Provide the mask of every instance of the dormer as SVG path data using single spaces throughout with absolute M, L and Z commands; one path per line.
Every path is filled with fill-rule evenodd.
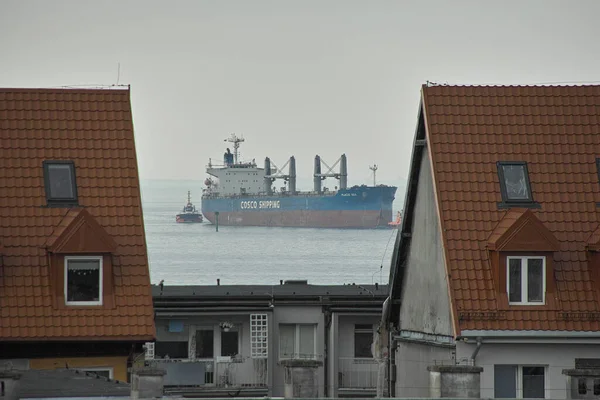
M 113 255 L 117 246 L 112 238 L 87 210 L 79 208 L 72 209 L 67 213 L 46 242 L 46 248 L 50 256 L 50 272 L 53 284 L 54 303 L 56 308 L 78 308 L 82 307 L 105 308 L 110 308 L 114 307 Z
M 595 231 L 591 234 L 587 241 L 586 246 L 588 262 L 588 270 L 596 288 L 596 290 L 600 292 L 600 223 Z
M 516 208 L 508 210 L 488 239 L 487 247 L 492 268 L 495 287 L 500 307 L 507 308 L 522 306 L 526 307 L 545 306 L 553 304 L 555 300 L 554 295 L 556 288 L 554 277 L 554 253 L 560 250 L 560 244 L 553 234 L 535 215 L 531 209 L 521 208 Z

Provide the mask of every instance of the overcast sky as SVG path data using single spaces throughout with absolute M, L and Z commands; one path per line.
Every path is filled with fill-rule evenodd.
M 167 179 L 202 179 L 209 156 L 220 161 L 226 144 L 222 141 L 233 132 L 244 136 L 243 157 L 261 163 L 267 155 L 280 167 L 294 154 L 301 180 L 310 182 L 314 155 L 319 154 L 331 166 L 344 151 L 348 155 L 349 183 L 356 184 L 370 179 L 369 164 L 379 164 L 378 181 L 392 184 L 407 176 L 421 87 L 427 80 L 455 84 L 526 84 L 556 82 L 600 82 L 600 1 L 281 1 L 146 1 L 0 1 L 0 87 L 45 87 L 116 84 L 120 62 L 119 84 L 130 84 L 140 173 L 142 178 Z

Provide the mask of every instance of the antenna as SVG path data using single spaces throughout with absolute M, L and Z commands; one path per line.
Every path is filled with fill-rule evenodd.
M 373 166 L 369 166 L 369 169 L 373 171 L 373 186 L 376 186 L 376 172 L 378 168 L 378 167 L 375 163 Z
M 238 155 L 239 143 L 243 142 L 246 140 L 242 137 L 237 137 L 235 133 L 232 133 L 230 138 L 223 140 L 225 141 L 232 142 L 234 145 L 234 164 L 238 164 Z

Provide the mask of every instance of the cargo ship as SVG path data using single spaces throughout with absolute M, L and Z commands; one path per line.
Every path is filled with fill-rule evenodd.
M 187 203 L 183 208 L 182 212 L 176 215 L 176 223 L 202 223 L 203 219 L 202 215 L 191 202 L 191 194 L 188 190 L 188 199 Z
M 390 227 L 392 220 L 392 207 L 397 187 L 384 185 L 376 185 L 375 178 L 373 186 L 364 185 L 347 187 L 347 157 L 343 154 L 331 168 L 323 162 L 328 170 L 323 174 L 321 158 L 317 155 L 314 160 L 313 191 L 296 191 L 296 167 L 293 155 L 280 170 L 266 157 L 263 169 L 254 162 L 243 162 L 238 160 L 239 145 L 246 140 L 233 134 L 227 141 L 233 143 L 234 153 L 227 148 L 222 165 L 214 165 L 210 159 L 206 172 L 210 177 L 206 179 L 202 197 L 202 214 L 212 223 L 227 226 L 311 227 L 312 228 L 367 228 Z M 336 178 L 340 185 L 332 191 L 321 183 L 327 178 Z M 274 186 L 274 182 L 280 178 L 285 184 L 278 191 Z M 339 172 L 332 171 L 339 163 Z M 288 173 L 283 172 L 288 166 Z

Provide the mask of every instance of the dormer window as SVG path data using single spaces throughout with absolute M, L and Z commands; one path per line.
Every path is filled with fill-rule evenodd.
M 77 205 L 78 201 L 77 189 L 75 173 L 75 167 L 73 161 L 43 161 L 44 174 L 44 178 L 46 197 L 48 206 L 68 206 Z
M 509 304 L 513 305 L 540 305 L 545 303 L 546 262 L 545 257 L 511 257 L 506 257 L 507 263 L 507 288 Z
M 103 270 L 102 265 L 102 257 L 78 256 L 65 256 L 65 300 L 67 305 L 85 306 L 94 305 L 102 305 L 103 282 L 102 275 Z

